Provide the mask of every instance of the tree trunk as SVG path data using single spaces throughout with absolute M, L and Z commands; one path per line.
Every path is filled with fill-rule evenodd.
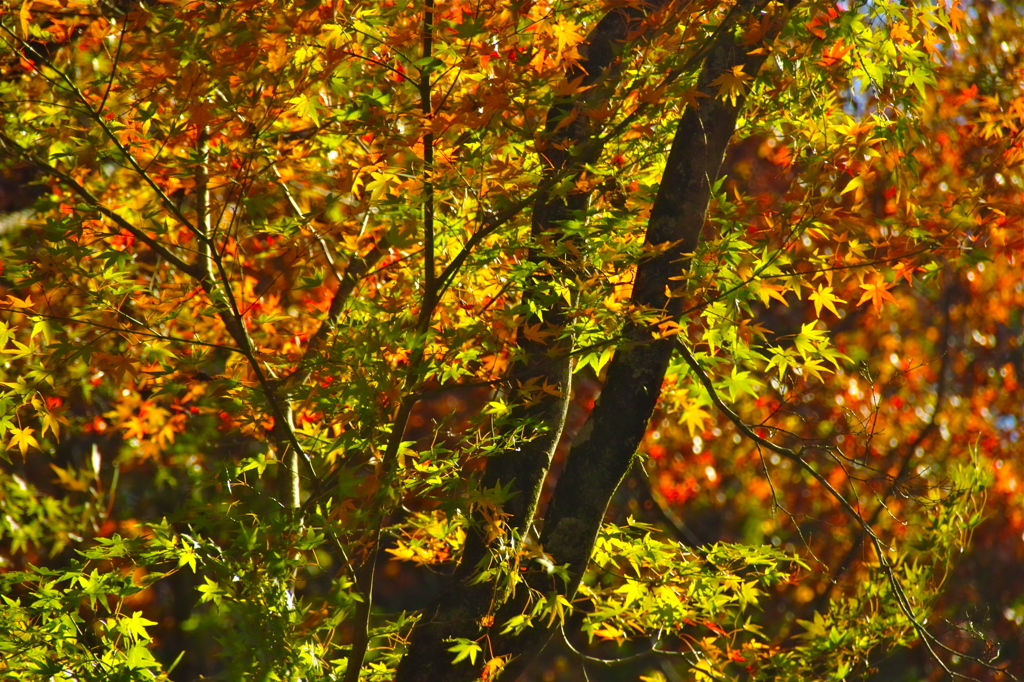
M 655 338 L 656 325 L 625 324 L 622 345 L 614 354 L 599 401 L 572 447 L 545 519 L 540 544 L 556 565 L 568 567 L 569 581 L 555 589 L 571 599 L 588 563 L 608 502 L 630 465 L 655 406 L 674 345 L 673 338 Z M 689 268 L 689 260 L 698 245 L 712 191 L 744 98 L 721 100 L 712 81 L 740 64 L 748 75 L 755 76 L 767 52 L 734 36 L 736 23 L 728 22 L 707 51 L 699 79 L 700 106 L 688 108 L 679 123 L 648 225 L 646 244 L 654 255 L 639 263 L 632 298 L 633 307 L 660 313 L 659 321 L 679 319 L 683 299 L 665 294 Z M 479 678 L 482 669 L 467 660 L 452 666 L 451 638 L 485 639 L 488 656 L 505 657 L 502 679 L 515 679 L 546 644 L 553 630 L 538 624 L 515 636 L 499 634 L 508 619 L 525 611 L 528 590 L 521 588 L 514 594 L 505 594 L 495 580 L 475 581 L 480 565 L 496 558 L 478 521 L 468 534 L 463 557 L 448 588 L 413 631 L 408 651 L 398 669 L 397 682 L 466 682 Z M 570 370 L 567 338 L 557 342 L 567 321 L 564 303 L 557 305 L 553 317 L 546 313 L 543 329 L 551 343 L 520 344 L 527 358 L 516 374 L 556 386 L 559 394 L 541 400 L 520 417 L 542 418 L 548 422 L 530 441 L 489 460 L 484 477 L 484 486 L 509 486 L 513 495 L 505 509 L 513 546 L 502 549 L 506 572 L 518 572 L 515 555 L 534 520 L 536 502 L 564 421 Z M 616 10 L 598 24 L 587 40 L 589 60 L 582 65 L 588 78 L 613 78 L 615 48 L 644 17 L 638 9 Z M 549 172 L 575 175 L 597 152 L 586 116 L 580 115 L 548 149 Z M 542 242 L 560 238 L 559 225 L 585 207 L 587 197 L 571 193 L 565 200 L 543 196 L 534 209 L 534 237 Z M 574 107 L 586 106 L 583 98 L 554 106 L 549 117 L 549 131 Z M 524 573 L 529 584 L 546 594 L 552 590 L 551 575 Z M 539 281 L 523 296 L 543 296 L 547 288 Z M 530 253 L 538 265 L 551 264 L 541 252 Z M 748 3 L 736 10 L 739 15 L 752 11 Z M 575 145 L 575 156 L 565 150 Z

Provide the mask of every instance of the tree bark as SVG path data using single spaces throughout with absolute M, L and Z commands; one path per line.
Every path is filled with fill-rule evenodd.
M 713 81 L 740 64 L 748 75 L 755 76 L 767 55 L 760 45 L 748 45 L 729 31 L 722 34 L 707 55 L 698 82 L 699 106 L 688 108 L 679 123 L 651 214 L 644 243 L 653 255 L 639 264 L 630 303 L 637 309 L 660 312 L 659 321 L 644 325 L 629 321 L 623 328 L 624 341 L 609 364 L 603 389 L 588 420 L 572 445 L 545 516 L 539 544 L 555 565 L 567 568 L 569 581 L 555 588 L 571 600 L 575 594 L 589 560 L 610 499 L 631 465 L 655 407 L 674 346 L 674 338 L 657 338 L 657 323 L 680 319 L 683 298 L 667 293 L 677 287 L 699 245 L 712 190 L 745 99 L 741 97 L 733 101 L 718 99 Z M 513 679 L 522 673 L 551 637 L 552 629 L 536 625 L 513 639 L 492 634 L 489 642 L 495 651 L 514 656 L 502 673 L 502 679 Z M 525 589 L 507 603 L 496 619 L 497 626 L 525 610 Z M 552 576 L 541 572 L 528 572 L 525 580 L 540 593 L 552 592 Z M 764 38 L 771 41 L 778 29 Z
M 540 544 L 556 565 L 568 566 L 569 581 L 554 588 L 571 599 L 587 565 L 610 498 L 630 466 L 656 404 L 675 341 L 670 338 L 655 338 L 656 325 L 628 322 L 623 329 L 624 342 L 611 361 L 602 393 L 586 425 L 573 444 L 545 519 Z M 731 26 L 720 33 L 706 55 L 697 86 L 703 97 L 698 108 L 690 107 L 680 120 L 648 225 L 646 243 L 653 255 L 639 264 L 632 296 L 633 307 L 659 313 L 660 321 L 679 319 L 683 301 L 666 293 L 689 268 L 689 260 L 698 247 L 712 190 L 744 99 L 720 100 L 713 81 L 739 64 L 750 77 L 756 74 L 767 55 L 761 44 L 743 44 Z M 494 580 L 474 581 L 481 566 L 494 556 L 480 524 L 475 524 L 450 585 L 414 629 L 407 654 L 398 668 L 397 682 L 466 682 L 479 678 L 481 668 L 466 661 L 452 666 L 451 638 L 481 639 L 486 634 L 487 657 L 506 657 L 501 679 L 515 679 L 544 647 L 553 630 L 538 624 L 515 636 L 499 634 L 508 619 L 527 610 L 528 590 L 521 588 L 513 595 L 502 592 Z M 515 417 L 548 420 L 526 443 L 489 459 L 483 479 L 485 487 L 508 486 L 513 496 L 504 507 L 513 544 L 502 551 L 507 571 L 516 573 L 515 556 L 534 519 L 538 496 L 564 421 L 571 372 L 564 333 L 567 311 L 563 302 L 555 302 L 542 279 L 536 279 L 524 296 L 540 296 L 548 342 L 523 342 L 520 346 L 526 360 L 515 371 L 517 380 L 534 379 L 556 386 L 558 394 L 522 409 Z M 587 58 L 581 68 L 588 78 L 610 79 L 615 73 L 616 48 L 654 6 L 615 10 L 597 25 L 587 40 Z M 561 134 L 561 139 L 543 149 L 551 173 L 577 174 L 598 149 L 585 150 L 593 135 L 585 116 L 579 115 Z M 560 238 L 560 225 L 586 206 L 587 196 L 571 193 L 567 198 L 541 197 L 534 209 L 533 234 L 540 242 Z M 549 116 L 549 131 L 574 107 L 586 106 L 584 97 L 555 104 Z M 526 581 L 543 594 L 553 591 L 550 574 L 526 572 Z M 538 265 L 559 266 L 537 248 L 530 255 Z M 752 12 L 752 3 L 746 2 L 741 11 Z
M 514 406 L 509 423 L 531 425 L 514 446 L 488 459 L 480 485 L 485 489 L 503 488 L 511 495 L 500 511 L 504 525 L 502 554 L 510 560 L 506 570 L 515 571 L 514 560 L 534 520 L 537 502 L 565 421 L 571 387 L 571 339 L 565 336 L 570 313 L 568 304 L 554 288 L 558 278 L 568 278 L 576 265 L 567 259 L 572 250 L 565 248 L 564 224 L 585 212 L 590 193 L 573 189 L 565 197 L 549 192 L 536 199 L 531 224 L 533 243 L 528 259 L 536 268 L 523 293 L 523 301 L 544 312 L 543 318 L 526 318 L 524 325 L 536 326 L 539 333 L 528 339 L 521 329 L 517 343 L 520 361 L 511 367 L 507 380 L 510 403 Z M 547 180 L 578 176 L 587 162 L 597 159 L 601 150 L 591 119 L 585 110 L 609 95 L 621 71 L 620 55 L 627 40 L 650 12 L 667 4 L 667 0 L 657 0 L 641 6 L 614 9 L 595 26 L 582 47 L 583 61 L 566 74 L 567 81 L 582 80 L 576 93 L 558 99 L 548 112 L 546 130 L 538 144 Z M 452 667 L 446 638 L 479 636 L 482 620 L 503 603 L 508 595 L 498 580 L 476 581 L 480 567 L 490 559 L 495 538 L 487 526 L 493 522 L 477 512 L 468 531 L 463 554 L 449 584 L 412 633 L 407 653 L 399 667 L 397 680 L 407 682 L 475 679 L 478 673 L 470 663 Z M 544 385 L 554 389 L 552 393 L 539 390 Z M 569 125 L 561 125 L 571 115 Z

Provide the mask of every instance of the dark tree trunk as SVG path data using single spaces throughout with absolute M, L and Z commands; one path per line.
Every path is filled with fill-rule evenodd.
M 567 197 L 543 196 L 534 207 L 533 234 L 538 244 L 530 253 L 538 271 L 524 297 L 534 297 L 546 312 L 543 321 L 544 342 L 521 341 L 522 363 L 512 369 L 515 382 L 544 381 L 557 388 L 557 394 L 543 397 L 514 416 L 543 423 L 526 443 L 489 459 L 482 483 L 487 487 L 506 486 L 513 495 L 505 506 L 507 530 L 500 558 L 488 542 L 484 520 L 478 518 L 468 535 L 463 556 L 450 584 L 412 633 L 409 649 L 398 669 L 397 682 L 466 682 L 479 678 L 481 668 L 466 661 L 453 666 L 450 638 L 487 639 L 488 656 L 506 657 L 502 679 L 515 679 L 542 649 L 553 631 L 538 624 L 515 636 L 499 634 L 508 619 L 526 610 L 527 589 L 508 594 L 497 580 L 474 581 L 482 565 L 499 557 L 507 573 L 519 571 L 514 558 L 534 520 L 539 494 L 564 422 L 569 389 L 571 340 L 563 334 L 568 319 L 564 302 L 555 302 L 548 283 L 560 270 L 573 267 L 555 250 L 542 248 L 564 240 L 560 227 L 585 207 L 589 196 L 571 192 Z M 553 586 L 560 594 L 573 597 L 587 565 L 609 501 L 629 467 L 655 407 L 674 344 L 672 337 L 655 339 L 656 324 L 627 323 L 623 330 L 623 342 L 610 363 L 602 393 L 587 422 L 573 444 L 545 518 L 540 544 L 556 565 L 568 565 L 569 583 Z M 653 254 L 639 264 L 631 301 L 636 308 L 652 311 L 659 321 L 679 319 L 683 299 L 666 295 L 669 287 L 679 288 L 679 277 L 688 271 L 690 255 L 697 249 L 712 191 L 744 98 L 721 100 L 712 81 L 741 64 L 745 73 L 755 76 L 765 57 L 764 43 L 746 44 L 736 36 L 734 26 L 754 12 L 749 2 L 734 11 L 739 20 L 723 28 L 705 54 L 697 88 L 705 95 L 697 108 L 689 107 L 679 123 L 649 222 L 645 241 Z M 600 151 L 587 116 L 577 115 L 572 124 L 559 129 L 556 124 L 575 109 L 582 109 L 599 93 L 609 94 L 618 75 L 620 47 L 656 5 L 614 11 L 597 25 L 585 42 L 584 83 L 594 87 L 556 104 L 549 115 L 549 145 L 541 151 L 548 165 L 548 177 L 573 177 Z M 551 575 L 525 573 L 529 585 L 544 594 L 553 591 Z

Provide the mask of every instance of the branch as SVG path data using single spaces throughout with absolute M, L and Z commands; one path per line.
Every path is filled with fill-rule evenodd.
M 334 258 L 322 237 L 314 231 L 314 235 L 320 245 L 325 257 L 332 269 L 332 273 L 338 281 L 338 286 L 333 295 L 326 315 L 307 343 L 305 351 L 295 368 L 277 383 L 285 388 L 304 382 L 309 376 L 312 364 L 321 354 L 330 334 L 339 322 L 348 300 L 358 283 L 383 256 L 389 250 L 390 245 L 386 237 L 381 237 L 368 253 L 362 256 L 353 255 L 344 273 L 339 276 Z M 295 198 L 282 179 L 275 165 L 274 170 L 278 178 L 278 186 L 282 189 L 289 204 L 298 218 L 304 219 L 305 215 Z
M 928 421 L 911 442 L 904 446 L 905 453 L 900 463 L 900 467 L 884 494 L 878 500 L 877 506 L 867 521 L 869 525 L 873 526 L 886 508 L 886 500 L 898 491 L 900 483 L 909 471 L 913 461 L 915 451 L 937 427 L 938 419 L 948 385 L 949 343 L 951 321 L 949 311 L 950 292 L 948 287 L 943 296 L 944 301 L 942 330 L 939 345 L 941 349 L 941 361 L 933 411 Z M 854 559 L 863 546 L 865 535 L 862 531 L 833 570 L 824 590 L 809 606 L 812 612 L 821 609 L 829 601 L 833 587 L 849 569 Z M 896 453 L 894 447 L 887 456 L 891 458 Z
M 122 29 L 119 35 L 115 55 L 112 61 L 110 77 L 107 84 L 103 97 L 97 111 L 102 112 L 112 87 L 115 77 L 122 49 L 124 37 L 127 31 L 128 21 L 122 21 Z
M 172 253 L 169 249 L 142 230 L 103 205 L 98 199 L 69 175 L 37 157 L 23 148 L 3 132 L 0 132 L 0 142 L 10 153 L 35 164 L 73 191 L 95 211 L 107 218 L 145 244 L 159 256 L 184 273 L 198 280 L 202 278 L 201 271 Z
M 420 71 L 420 81 L 419 88 L 422 122 L 426 128 L 422 138 L 423 150 L 423 187 L 424 195 L 423 210 L 424 252 L 424 307 L 432 308 L 436 295 L 434 240 L 434 188 L 433 177 L 434 165 L 433 154 L 434 150 L 432 95 L 430 61 L 433 57 L 432 53 L 434 0 L 425 0 L 422 33 L 422 52 L 421 59 L 426 61 Z
M 548 112 L 546 131 L 537 143 L 545 172 L 536 192 L 528 200 L 534 204 L 531 226 L 532 241 L 527 260 L 535 266 L 522 294 L 524 308 L 543 310 L 545 314 L 528 317 L 523 325 L 539 325 L 539 334 L 531 339 L 521 332 L 517 339 L 521 361 L 509 369 L 506 379 L 513 408 L 508 423 L 527 426 L 527 433 L 512 447 L 489 458 L 480 484 L 483 489 L 501 488 L 510 494 L 502 509 L 506 526 L 501 542 L 508 544 L 502 553 L 514 557 L 534 520 L 538 499 L 565 421 L 570 393 L 572 340 L 566 333 L 570 319 L 570 306 L 555 289 L 559 280 L 575 268 L 566 264 L 561 245 L 565 240 L 564 225 L 586 209 L 591 191 L 574 190 L 562 198 L 551 191 L 564 179 L 577 177 L 603 150 L 594 118 L 586 115 L 586 109 L 609 98 L 617 84 L 624 64 L 621 57 L 630 35 L 639 29 L 649 13 L 667 2 L 661 1 L 611 11 L 593 28 L 584 44 L 582 63 L 567 70 L 566 82 L 581 82 L 575 93 L 557 99 Z M 477 674 L 470 665 L 454 667 L 443 640 L 452 637 L 477 637 L 481 619 L 508 598 L 508 588 L 497 581 L 476 579 L 479 566 L 490 555 L 494 538 L 487 537 L 485 519 L 478 516 L 469 528 L 463 554 L 448 587 L 412 632 L 409 649 L 398 669 L 398 681 L 472 680 Z M 528 204 L 523 201 L 488 222 L 471 237 L 438 278 L 439 298 L 475 245 Z M 550 393 L 527 395 L 523 387 L 552 386 Z
M 48 67 L 54 70 L 72 93 L 85 108 L 89 115 L 128 161 L 134 171 L 156 193 L 164 207 L 183 225 L 198 236 L 206 254 L 202 266 L 187 263 L 142 230 L 106 207 L 74 178 L 25 150 L 7 135 L 0 132 L 0 143 L 12 153 L 36 163 L 56 179 L 70 188 L 95 210 L 134 236 L 183 273 L 193 278 L 220 309 L 218 315 L 253 371 L 268 403 L 275 421 L 275 428 L 286 428 L 285 440 L 312 466 L 308 456 L 301 447 L 293 430 L 288 423 L 288 411 L 283 408 L 254 354 L 254 349 L 228 283 L 230 279 L 225 271 L 208 232 L 191 223 L 139 165 L 109 129 L 102 117 L 90 107 L 84 96 L 71 79 L 39 55 Z M 212 261 L 224 289 L 222 298 L 216 292 L 217 286 L 209 265 Z M 32 48 L 15 36 L 16 40 L 27 49 Z
M 125 334 L 129 334 L 167 341 L 174 341 L 206 348 L 216 349 L 238 353 L 242 353 L 239 349 L 233 346 L 204 342 L 197 340 L 173 335 L 135 329 L 126 327 L 117 327 L 81 318 L 68 317 L 39 312 L 24 308 L 0 307 L 0 312 L 8 312 L 22 314 L 28 317 L 34 317 L 61 322 L 70 322 L 108 331 Z
M 588 420 L 571 449 L 547 513 L 541 544 L 558 565 L 569 564 L 570 583 L 565 586 L 567 594 L 573 594 L 585 569 L 609 499 L 628 470 L 651 417 L 673 349 L 671 338 L 656 338 L 656 323 L 665 319 L 676 320 L 682 312 L 683 298 L 668 296 L 665 289 L 689 269 L 690 257 L 698 248 L 713 185 L 734 130 L 742 99 L 731 102 L 717 99 L 713 80 L 740 64 L 747 74 L 755 75 L 766 56 L 766 49 L 755 55 L 730 32 L 724 32 L 710 50 L 696 87 L 705 94 L 698 108 L 689 107 L 680 120 L 648 225 L 645 248 L 654 255 L 639 263 L 631 298 L 634 309 L 659 312 L 660 317 L 654 325 L 627 321 L 622 335 L 626 342 L 616 352 L 609 365 L 604 388 Z
M 353 632 L 353 640 L 349 654 L 343 682 L 358 682 L 364 659 L 370 640 L 369 631 L 373 600 L 373 586 L 379 554 L 382 550 L 379 544 L 385 516 L 381 514 L 369 546 L 369 555 L 364 563 L 355 574 L 356 587 L 361 594 L 362 599 L 355 609 L 352 622 Z
M 146 171 L 138 163 L 130 152 L 120 141 L 110 128 L 99 110 L 93 108 L 75 82 L 63 71 L 57 68 L 46 56 L 41 54 L 29 43 L 22 39 L 5 27 L 4 31 L 11 35 L 22 48 L 31 52 L 46 66 L 55 72 L 67 89 L 80 103 L 87 114 L 117 149 L 136 173 L 155 193 L 166 210 L 170 213 L 185 227 L 205 241 L 207 237 L 185 217 L 179 208 L 153 180 Z M 115 59 L 112 65 L 111 82 L 112 84 L 117 63 Z M 101 104 L 105 105 L 109 90 L 109 86 Z M 120 42 L 117 49 L 120 50 Z
M 709 378 L 682 340 L 678 338 L 678 347 L 682 356 L 711 398 L 713 403 L 736 427 L 746 437 L 758 445 L 795 463 L 819 483 L 840 505 L 869 540 L 889 585 L 893 592 L 898 606 L 933 658 L 946 674 L 954 678 L 973 679 L 953 671 L 938 653 L 937 648 L 958 656 L 964 655 L 942 644 L 925 626 L 918 617 L 886 553 L 882 542 L 871 525 L 831 483 L 802 456 L 806 448 L 795 451 L 758 436 L 720 397 Z M 993 670 L 1005 671 L 975 659 Z
M 697 89 L 705 95 L 698 107 L 688 107 L 678 125 L 648 224 L 644 250 L 654 255 L 639 263 L 631 298 L 633 310 L 658 312 L 660 318 L 652 324 L 629 319 L 622 330 L 626 343 L 617 350 L 608 367 L 605 384 L 598 401 L 569 452 L 546 514 L 540 544 L 556 565 L 565 566 L 568 578 L 556 588 L 570 598 L 574 595 L 587 566 L 610 499 L 630 467 L 654 409 L 673 348 L 673 340 L 657 337 L 657 322 L 679 319 L 684 300 L 666 293 L 669 286 L 689 269 L 690 258 L 698 248 L 713 187 L 745 99 L 719 100 L 713 81 L 740 64 L 748 75 L 755 76 L 768 53 L 766 47 L 781 27 L 778 23 L 764 35 L 761 46 L 744 45 L 732 29 L 721 33 L 709 49 L 697 82 Z M 550 637 L 550 629 L 535 626 L 516 638 L 491 634 L 492 644 L 524 652 L 505 668 L 510 676 L 520 673 Z M 519 596 L 497 614 L 499 624 L 523 610 L 525 596 Z M 526 582 L 549 591 L 550 576 L 527 571 Z M 743 13 L 752 12 L 755 3 L 749 0 L 742 4 Z

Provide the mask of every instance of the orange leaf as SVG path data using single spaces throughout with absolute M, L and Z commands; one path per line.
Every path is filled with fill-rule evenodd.
M 888 291 L 895 283 L 886 283 L 880 275 L 876 275 L 872 282 L 859 284 L 860 288 L 865 290 L 863 294 L 858 302 L 858 306 L 868 301 L 872 302 L 873 307 L 880 309 L 883 303 L 887 300 L 896 303 L 895 299 Z
M 831 67 L 838 63 L 851 51 L 851 47 L 844 46 L 842 38 L 834 44 L 822 51 L 822 59 L 817 62 L 817 65 L 827 68 Z

